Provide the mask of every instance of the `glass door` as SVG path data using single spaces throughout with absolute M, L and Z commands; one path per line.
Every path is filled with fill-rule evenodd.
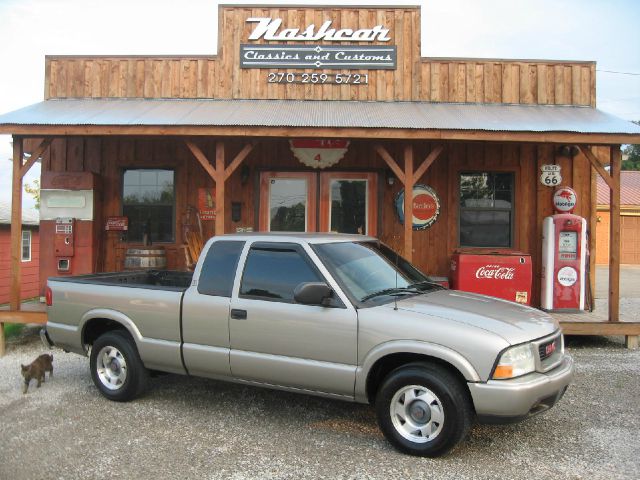
M 316 231 L 317 177 L 315 173 L 297 172 L 263 172 L 261 176 L 260 209 L 260 230 L 275 232 L 282 231 L 297 232 Z
M 372 235 L 377 235 L 377 175 L 373 173 L 347 172 L 321 172 L 320 177 L 320 230 L 333 232 Z

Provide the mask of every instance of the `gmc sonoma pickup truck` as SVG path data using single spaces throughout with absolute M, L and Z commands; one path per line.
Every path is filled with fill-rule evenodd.
M 48 321 L 42 339 L 65 350 L 90 356 L 90 370 L 95 385 L 106 398 L 117 401 L 131 400 L 145 391 L 150 372 L 160 371 L 219 379 L 358 402 L 374 404 L 380 428 L 391 444 L 405 453 L 430 457 L 443 455 L 465 438 L 474 420 L 485 422 L 506 422 L 520 420 L 550 408 L 561 398 L 573 376 L 573 360 L 564 351 L 563 337 L 557 323 L 543 311 L 495 298 L 442 288 L 375 238 L 358 235 L 324 234 L 239 234 L 214 237 L 207 242 L 193 273 L 163 271 L 109 273 L 49 279 L 47 291 Z

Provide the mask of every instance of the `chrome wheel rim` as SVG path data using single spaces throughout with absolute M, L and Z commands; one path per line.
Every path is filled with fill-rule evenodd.
M 442 403 L 435 393 L 423 386 L 415 385 L 409 385 L 398 390 L 393 397 L 390 406 L 390 414 L 393 426 L 400 435 L 411 442 L 420 443 L 426 443 L 432 441 L 441 433 L 444 423 L 444 415 Z
M 110 390 L 119 390 L 124 384 L 127 377 L 127 365 L 124 357 L 118 349 L 112 346 L 104 346 L 99 352 L 97 356 L 97 363 L 96 368 L 98 377 L 103 386 Z

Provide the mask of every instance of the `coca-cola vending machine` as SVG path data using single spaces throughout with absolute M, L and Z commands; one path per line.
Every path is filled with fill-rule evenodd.
M 531 304 L 532 278 L 532 270 L 531 255 L 507 250 L 466 250 L 461 252 L 455 251 L 452 257 L 450 269 L 451 286 L 453 289 L 477 293 L 492 296 L 527 305 Z

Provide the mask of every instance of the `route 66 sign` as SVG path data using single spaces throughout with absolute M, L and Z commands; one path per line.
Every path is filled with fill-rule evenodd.
M 559 165 L 542 165 L 541 170 L 542 172 L 540 178 L 541 183 L 546 186 L 553 187 L 560 185 L 562 179 Z

